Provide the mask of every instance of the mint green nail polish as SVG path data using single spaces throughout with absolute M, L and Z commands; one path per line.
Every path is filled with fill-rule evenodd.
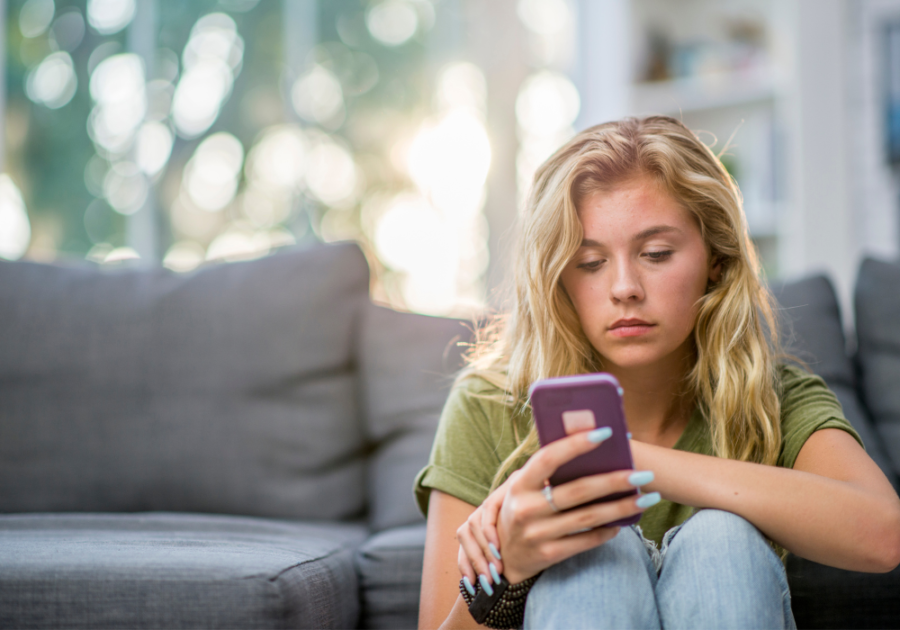
M 482 574 L 477 577 L 482 588 L 489 596 L 493 596 L 493 589 L 490 584 L 486 576 Z
M 654 479 L 654 473 L 651 471 L 638 471 L 631 474 L 628 478 L 628 482 L 632 485 L 636 487 L 642 486 L 651 483 Z
M 474 597 L 476 594 L 476 590 L 467 576 L 463 577 L 464 586 L 469 594 Z
M 656 504 L 661 500 L 661 495 L 657 492 L 651 492 L 653 493 L 646 494 L 639 497 L 636 502 L 637 507 L 642 508 L 647 508 L 652 506 Z
M 612 429 L 609 427 L 604 427 L 588 432 L 587 437 L 590 442 L 597 443 L 601 442 L 611 437 L 612 433 Z
M 500 553 L 496 546 L 492 543 L 489 543 L 489 548 L 491 552 L 498 560 L 502 560 Z
M 489 566 L 490 572 L 495 584 L 499 584 L 501 580 L 500 581 L 500 576 L 494 564 L 490 562 Z

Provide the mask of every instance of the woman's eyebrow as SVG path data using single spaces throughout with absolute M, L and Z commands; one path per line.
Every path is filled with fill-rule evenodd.
M 643 240 L 662 233 L 667 233 L 674 232 L 681 233 L 682 231 L 676 227 L 667 225 L 660 225 L 651 227 L 640 232 L 631 239 L 635 241 Z
M 640 241 L 659 234 L 672 232 L 681 233 L 682 231 L 674 226 L 664 225 L 658 225 L 643 230 L 632 237 L 632 241 Z M 603 244 L 597 241 L 590 239 L 583 239 L 580 247 L 603 247 Z

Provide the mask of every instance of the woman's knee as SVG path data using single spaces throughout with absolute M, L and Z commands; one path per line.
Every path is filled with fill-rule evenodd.
M 661 617 L 671 627 L 740 627 L 743 620 L 757 618 L 765 612 L 765 621 L 759 621 L 760 627 L 790 627 L 792 623 L 789 592 L 783 564 L 760 531 L 743 518 L 727 512 L 709 509 L 700 511 L 690 518 L 674 536 L 666 549 L 657 590 L 657 599 Z
M 597 623 L 600 618 L 614 622 L 609 627 L 629 626 L 644 627 L 659 627 L 655 604 L 647 607 L 648 602 L 653 602 L 656 574 L 640 536 L 629 528 L 622 528 L 617 536 L 603 545 L 572 557 L 546 569 L 534 585 L 528 597 L 525 628 L 554 628 L 587 627 Z
M 695 546 L 712 554 L 731 553 L 744 549 L 750 551 L 771 551 L 769 544 L 761 532 L 747 520 L 730 512 L 713 509 L 702 509 L 687 520 L 671 541 L 669 547 L 682 546 Z
M 590 574 L 598 573 L 604 580 L 613 579 L 612 575 L 639 574 L 647 574 L 652 564 L 640 535 L 630 528 L 622 528 L 616 536 L 602 545 L 576 555 L 548 568 L 536 583 L 533 589 L 545 588 L 554 583 L 567 580 L 595 580 Z
M 713 581 L 718 580 L 735 584 L 746 582 L 748 587 L 760 581 L 776 585 L 776 589 L 787 589 L 787 584 L 783 563 L 763 534 L 753 525 L 738 515 L 720 510 L 704 509 L 691 517 L 673 537 L 664 551 L 663 573 L 681 573 L 695 569 Z

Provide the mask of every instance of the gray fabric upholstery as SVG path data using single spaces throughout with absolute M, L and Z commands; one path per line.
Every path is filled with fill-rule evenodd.
M 370 459 L 368 481 L 370 525 L 375 531 L 422 521 L 412 495 L 413 478 L 426 463 L 442 408 L 452 384 L 453 373 L 461 367 L 461 342 L 469 342 L 471 329 L 458 320 L 403 313 L 370 304 L 366 309 L 360 337 L 359 362 L 363 405 L 367 435 L 376 448 Z
M 126 515 L 93 514 L 75 515 L 26 514 L 0 516 L 0 628 L 348 628 L 356 626 L 359 610 L 352 549 L 365 537 L 365 527 L 348 525 L 314 525 L 255 518 L 184 514 L 150 513 Z
M 28 263 L 0 263 L 0 496 L 0 512 L 92 511 L 96 512 L 183 511 L 317 519 L 345 519 L 363 514 L 365 485 L 364 436 L 357 409 L 357 381 L 353 360 L 358 313 L 368 297 L 368 266 L 358 246 L 346 244 L 289 252 L 250 262 L 213 266 L 182 277 L 164 270 L 105 272 Z
M 417 628 L 418 619 L 419 595 L 421 580 L 425 539 L 425 523 L 389 530 L 373 536 L 358 551 L 355 558 L 360 583 L 362 607 L 361 628 L 394 629 Z
M 785 350 L 803 361 L 810 369 L 823 378 L 839 399 L 845 415 L 860 435 L 868 453 L 897 488 L 897 476 L 889 458 L 885 452 L 881 439 L 863 408 L 857 395 L 853 364 L 847 354 L 846 344 L 839 307 L 833 286 L 825 276 L 815 276 L 794 282 L 774 284 L 772 289 L 779 303 L 779 317 Z
M 856 325 L 858 344 L 857 360 L 860 372 L 860 391 L 896 470 L 900 471 L 900 264 L 867 259 L 861 265 L 857 279 L 855 297 Z

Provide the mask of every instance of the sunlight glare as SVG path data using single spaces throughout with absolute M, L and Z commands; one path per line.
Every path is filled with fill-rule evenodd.
M 483 199 L 483 187 L 491 164 L 491 149 L 485 128 L 479 120 L 465 111 L 455 111 L 443 117 L 435 126 L 425 124 L 410 146 L 407 162 L 407 167 L 410 175 L 421 191 L 430 197 L 437 207 L 446 212 L 470 215 L 480 210 Z

